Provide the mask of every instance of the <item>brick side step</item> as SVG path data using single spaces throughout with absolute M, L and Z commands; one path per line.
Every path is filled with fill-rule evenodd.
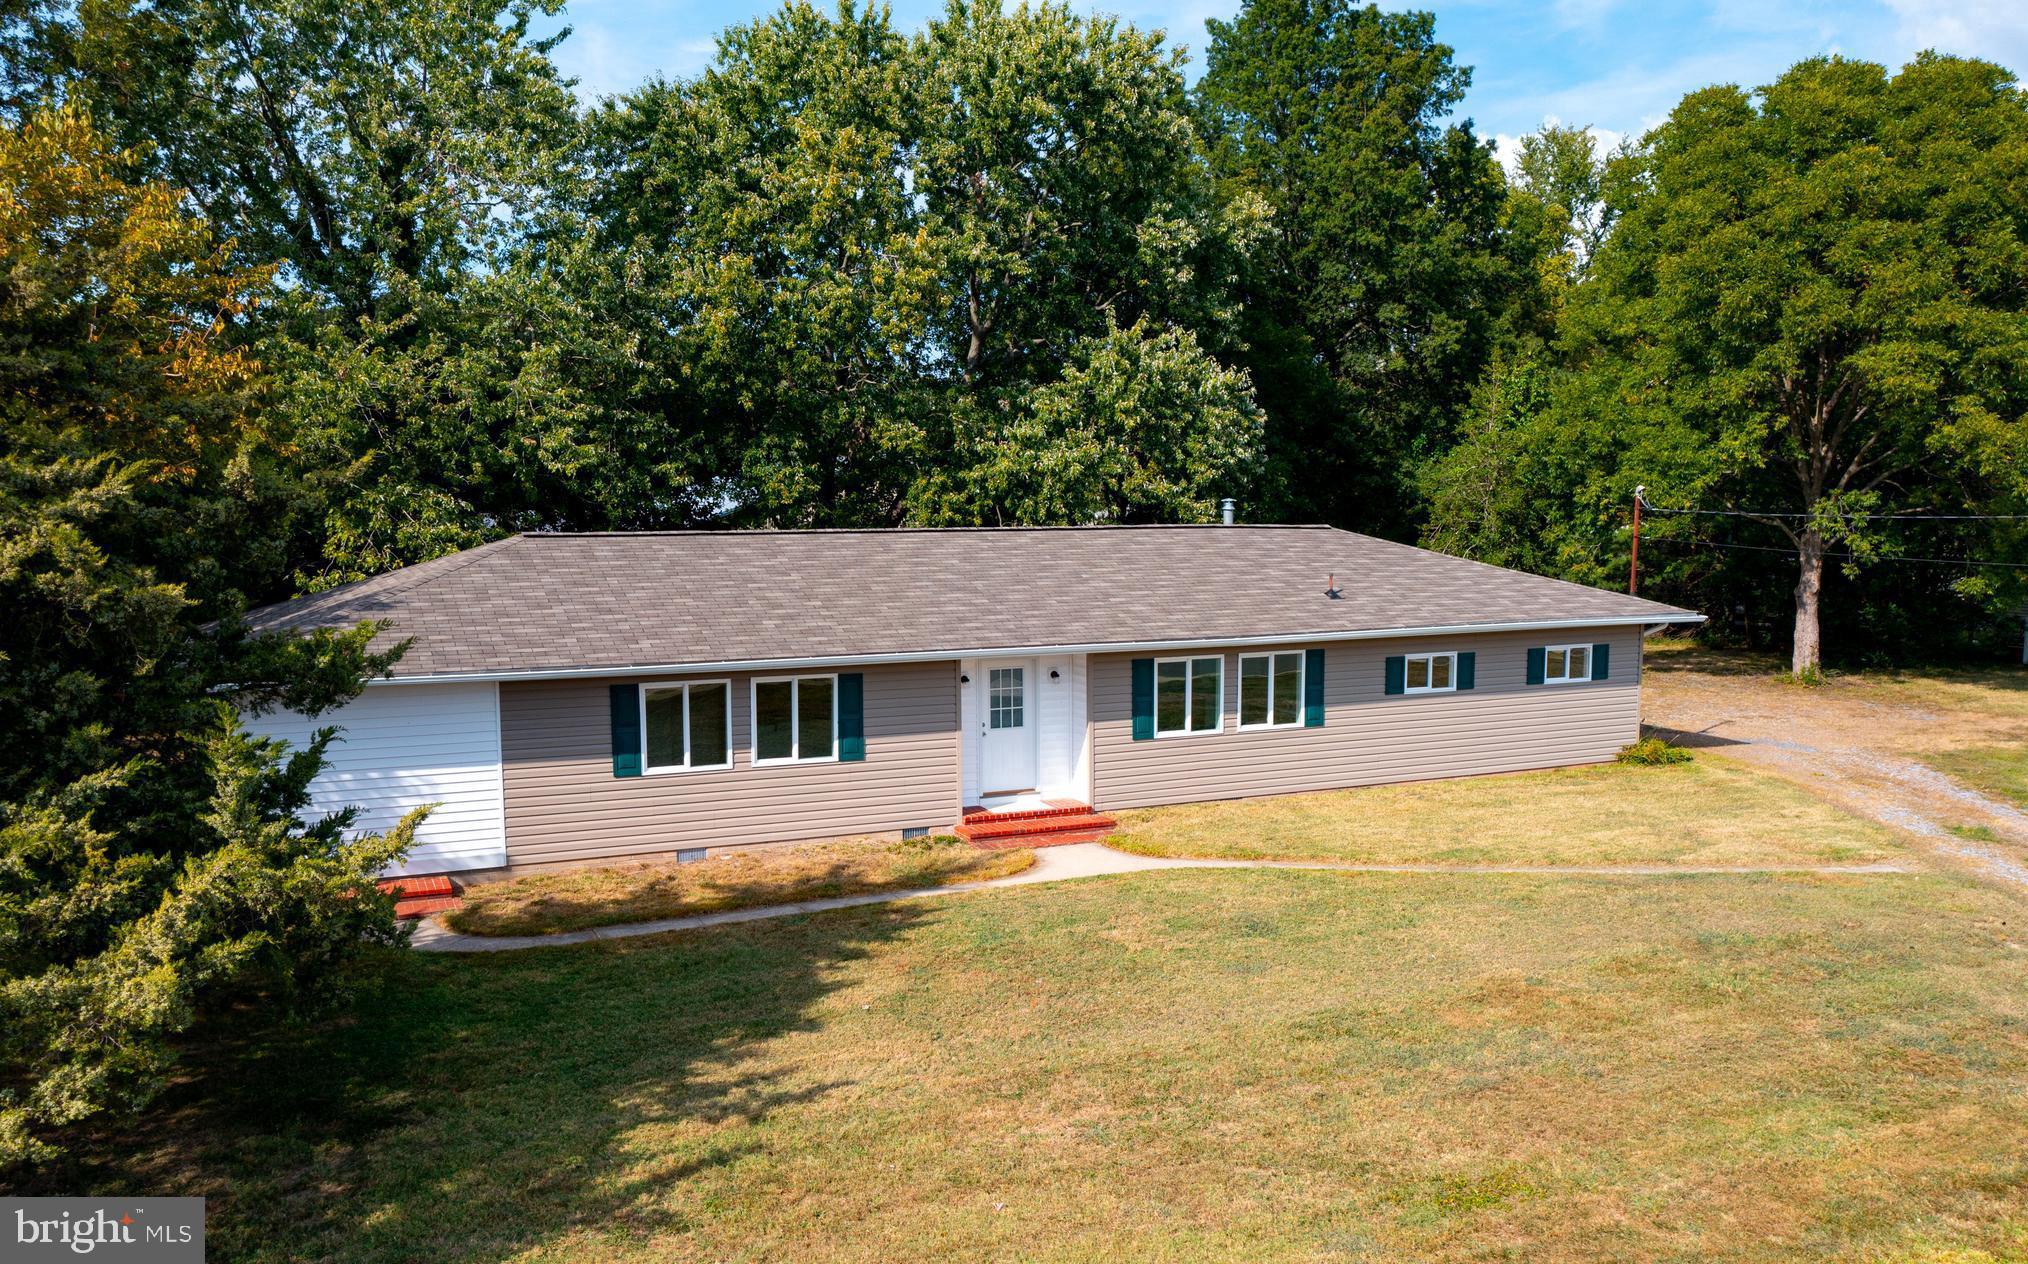
M 420 918 L 461 907 L 463 901 L 458 895 L 436 897 L 420 897 L 397 900 L 395 907 L 395 917 L 403 920 Z
M 1007 814 L 1011 819 L 996 818 L 976 822 L 968 820 L 957 825 L 953 830 L 958 836 L 975 845 L 1012 839 L 1032 840 L 1018 845 L 1039 845 L 1040 840 L 1064 833 L 1106 833 L 1117 825 L 1113 818 L 1086 810 L 1079 812 L 1063 812 L 1045 816 L 1021 818 L 1014 814 Z
M 418 876 L 379 879 L 375 884 L 381 891 L 394 895 L 399 899 L 447 896 L 455 893 L 455 886 L 447 875 L 426 875 Z
M 401 920 L 415 919 L 461 907 L 462 901 L 452 880 L 446 874 L 379 879 L 375 885 L 382 891 L 395 897 L 395 916 Z

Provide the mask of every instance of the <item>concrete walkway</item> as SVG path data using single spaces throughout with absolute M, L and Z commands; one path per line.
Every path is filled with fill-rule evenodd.
M 1905 872 L 1893 864 L 1749 867 L 1360 865 L 1319 862 L 1154 858 L 1117 851 L 1095 842 L 1039 849 L 1035 865 L 1017 875 L 979 882 L 847 896 L 610 926 L 539 936 L 471 936 L 449 931 L 434 917 L 420 923 L 411 942 L 418 950 L 438 952 L 493 952 L 619 939 L 1003 887 L 1151 870 L 1198 868 L 1284 868 L 1359 873 L 1635 876 L 1757 874 L 1888 874 Z

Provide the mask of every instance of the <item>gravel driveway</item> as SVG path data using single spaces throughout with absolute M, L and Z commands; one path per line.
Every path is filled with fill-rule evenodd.
M 1712 749 L 1791 779 L 1845 807 L 1912 836 L 1935 860 L 2028 891 L 2028 812 L 1954 781 L 1913 757 L 1925 750 L 1982 742 L 2028 741 L 2028 725 L 2008 715 L 1983 715 L 1957 707 L 1930 708 L 1901 699 L 1881 699 L 1880 691 L 1835 681 L 1815 689 L 1783 684 L 1769 676 L 1764 664 L 1697 651 L 1666 651 L 1649 655 L 1643 685 L 1643 721 L 1651 730 L 1683 745 Z M 1985 827 L 1996 841 L 1969 839 L 1952 832 L 1951 827 Z

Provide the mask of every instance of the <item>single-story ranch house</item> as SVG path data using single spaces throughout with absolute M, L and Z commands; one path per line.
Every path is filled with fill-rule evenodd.
M 1216 526 L 526 534 L 254 612 L 254 627 L 289 630 L 384 620 L 384 639 L 413 641 L 394 673 L 334 715 L 256 717 L 252 729 L 299 743 L 325 722 L 345 730 L 316 789 L 318 810 L 359 804 L 361 828 L 384 828 L 415 804 L 436 803 L 405 872 L 494 871 L 842 836 L 948 830 L 969 816 L 968 838 L 1091 830 L 1110 809 L 1601 762 L 1638 737 L 1642 632 L 1702 618 L 1690 611 L 1319 526 Z

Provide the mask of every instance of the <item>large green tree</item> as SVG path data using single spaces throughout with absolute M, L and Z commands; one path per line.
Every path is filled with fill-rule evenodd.
M 1795 552 L 1793 668 L 1814 671 L 1821 658 L 1821 602 L 1827 553 L 1842 551 L 1862 559 L 1889 544 L 1889 528 L 1869 514 L 1966 511 L 2028 489 L 2028 134 L 2028 100 L 1999 66 L 1926 54 L 1896 76 L 1873 64 L 1825 58 L 1802 63 L 1756 94 L 1725 86 L 1692 94 L 1647 139 L 1615 231 L 1594 264 L 1595 281 L 1571 307 L 1569 344 L 1585 426 L 1625 426 L 1631 452 L 1621 467 L 1650 485 L 1663 506 L 1723 504 L 1749 511 Z
M 721 472 L 715 511 L 739 521 L 792 525 L 1202 518 L 1247 476 L 1260 425 L 1244 381 L 1212 359 L 1234 329 L 1226 281 L 1257 219 L 1250 205 L 1218 206 L 1198 155 L 1176 57 L 1147 33 L 1049 6 L 1014 10 L 957 2 L 913 40 L 893 30 L 884 9 L 822 11 L 800 2 L 724 35 L 716 62 L 695 82 L 653 84 L 601 112 L 585 219 L 548 234 L 559 247 L 590 237 L 607 243 L 598 257 L 639 281 L 617 335 L 638 351 L 643 382 L 694 410 Z M 1070 424 L 1061 402 L 1078 391 L 1103 393 L 1106 414 Z
M 2028 489 L 2028 102 L 2007 71 L 1985 62 L 1925 55 L 1899 72 L 1834 58 L 1805 61 L 1759 92 L 1719 86 L 1691 94 L 1638 146 L 1608 167 L 1604 192 L 1616 221 L 1567 303 L 1559 354 L 1525 393 L 1508 391 L 1476 416 L 1467 440 L 1429 472 L 1433 493 L 1454 512 L 1434 540 L 1598 583 L 1625 577 L 1625 511 L 1639 483 L 1659 509 L 1727 509 L 1739 517 L 1648 520 L 1658 548 L 1642 552 L 1659 579 L 1719 613 L 1759 597 L 1768 568 L 1787 556 L 1794 670 L 1819 666 L 1827 565 L 1835 562 L 1853 606 L 1842 626 L 1921 645 L 1935 633 L 1924 623 L 1962 623 L 2007 591 L 1974 568 L 1886 567 L 1892 578 L 1866 579 L 1868 559 L 1897 556 L 2008 557 L 2019 541 L 1987 525 L 1940 520 L 1939 515 L 2020 512 Z M 1506 471 L 1492 500 L 1476 500 L 1494 466 Z
M 345 818 L 306 825 L 295 820 L 322 747 L 284 765 L 233 733 L 222 704 L 319 710 L 346 699 L 390 659 L 365 652 L 369 628 L 305 638 L 248 638 L 239 628 L 245 593 L 285 579 L 288 559 L 274 542 L 303 498 L 286 448 L 261 410 L 259 364 L 236 339 L 250 309 L 273 293 L 271 269 L 242 267 L 174 188 L 141 179 L 75 106 L 35 113 L 0 132 L 0 1051 L 0 1165 L 45 1154 L 61 1128 L 104 1110 L 140 1104 L 160 1081 L 172 1038 L 224 992 L 263 987 L 315 989 L 328 962 L 393 926 L 367 879 L 407 844 L 412 824 L 384 839 L 344 840 Z
M 1411 528 L 1417 511 L 1410 475 L 1417 460 L 1444 446 L 1499 338 L 1513 297 L 1534 287 L 1539 234 L 1505 232 L 1506 185 L 1488 146 L 1451 115 L 1470 81 L 1426 12 L 1391 13 L 1341 0 L 1250 0 L 1232 22 L 1212 21 L 1205 73 L 1196 90 L 1212 159 L 1229 197 L 1259 197 L 1273 208 L 1271 227 L 1243 277 L 1245 359 L 1269 419 L 1269 512 L 1398 534 Z
M 559 36 L 532 37 L 530 23 L 559 7 L 551 0 L 492 0 L 447 5 L 416 0 L 95 0 L 38 41 L 53 75 L 67 94 L 90 103 L 119 149 L 146 157 L 150 172 L 183 192 L 244 261 L 277 264 L 284 285 L 254 322 L 272 385 L 268 408 L 321 473 L 318 527 L 292 542 L 306 581 L 332 583 L 449 551 L 515 528 L 608 526 L 649 480 L 670 473 L 665 437 L 676 424 L 592 408 L 584 382 L 603 384 L 602 318 L 521 249 L 533 219 L 556 189 L 570 189 L 579 132 L 575 98 L 549 56 Z

